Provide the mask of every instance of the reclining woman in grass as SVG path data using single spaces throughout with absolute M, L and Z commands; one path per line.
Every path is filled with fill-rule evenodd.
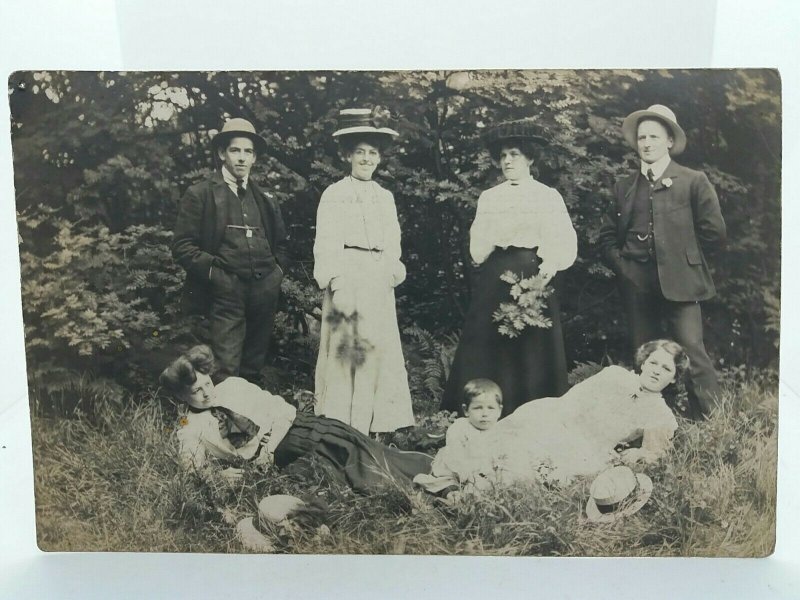
M 542 399 L 522 405 L 493 428 L 495 457 L 501 466 L 503 482 L 541 478 L 564 483 L 576 476 L 591 476 L 618 462 L 652 461 L 663 455 L 671 446 L 672 437 L 677 427 L 676 420 L 661 394 L 670 385 L 680 380 L 688 369 L 689 359 L 681 346 L 671 340 L 655 340 L 643 344 L 637 351 L 635 359 L 638 374 L 618 366 L 610 366 L 573 387 L 561 397 Z M 629 448 L 617 453 L 616 448 L 641 438 L 641 448 Z
M 431 457 L 417 452 L 406 452 L 384 446 L 339 420 L 299 413 L 279 396 L 273 395 L 240 377 L 230 377 L 215 386 L 210 376 L 214 368 L 214 358 L 209 347 L 202 345 L 193 348 L 178 358 L 163 371 L 160 377 L 161 384 L 186 406 L 187 412 L 177 433 L 181 458 L 188 468 L 205 466 L 209 457 L 230 463 L 251 461 L 255 464 L 285 466 L 304 456 L 314 456 L 333 479 L 362 492 L 386 486 L 409 485 L 413 476 L 430 471 Z M 223 471 L 227 477 L 236 479 L 242 471 L 232 466 Z

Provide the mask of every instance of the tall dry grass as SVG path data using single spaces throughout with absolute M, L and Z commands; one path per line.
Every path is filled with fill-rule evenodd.
M 652 498 L 638 514 L 612 525 L 594 525 L 584 520 L 583 511 L 590 481 L 581 479 L 562 489 L 535 483 L 496 490 L 453 507 L 440 506 L 424 494 L 398 488 L 362 497 L 347 489 L 328 485 L 320 474 L 293 472 L 247 470 L 241 482 L 231 486 L 212 471 L 187 474 L 176 462 L 173 411 L 162 406 L 155 397 L 139 405 L 98 411 L 94 418 L 52 419 L 37 415 L 33 421 L 38 540 L 43 550 L 170 551 L 243 552 L 233 530 L 237 519 L 253 515 L 259 498 L 271 493 L 287 493 L 324 500 L 329 507 L 323 519 L 304 527 L 268 531 L 278 551 L 300 553 L 366 553 L 615 556 L 765 556 L 774 549 L 777 451 L 777 387 L 774 377 L 731 383 L 726 398 L 712 419 L 703 423 L 682 422 L 670 455 L 645 470 L 655 483 Z

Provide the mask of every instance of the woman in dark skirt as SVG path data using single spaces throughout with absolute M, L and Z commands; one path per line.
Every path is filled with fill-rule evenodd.
M 499 163 L 506 181 L 482 193 L 478 201 L 476 216 L 470 231 L 470 251 L 474 264 L 471 303 L 442 400 L 442 409 L 459 411 L 463 386 L 471 379 L 486 378 L 496 382 L 503 391 L 503 416 L 509 414 L 520 405 L 530 400 L 561 395 L 567 390 L 567 370 L 558 298 L 554 289 L 546 300 L 547 306 L 542 315 L 552 321 L 549 328 L 527 326 L 514 339 L 500 333 L 493 316 L 502 303 L 513 301 L 510 294 L 511 284 L 500 279 L 506 271 L 524 279 L 539 274 L 550 287 L 555 287 L 554 275 L 572 265 L 577 257 L 577 238 L 564 202 L 559 192 L 535 180 L 530 173 L 538 145 L 545 142 L 528 122 L 518 121 L 498 125 L 489 131 L 485 139 L 492 157 Z
M 314 457 L 333 480 L 349 485 L 357 491 L 365 492 L 383 487 L 410 485 L 413 476 L 430 470 L 431 456 L 416 452 L 406 452 L 384 446 L 338 420 L 299 413 L 279 396 L 273 395 L 242 378 L 230 377 L 215 386 L 210 377 L 214 364 L 213 356 L 208 346 L 196 346 L 178 358 L 162 372 L 160 379 L 162 385 L 186 405 L 187 413 L 181 417 L 177 433 L 181 461 L 189 468 L 203 469 L 209 467 L 208 458 L 215 458 L 227 463 L 240 464 L 245 460 L 262 465 L 274 464 L 281 468 L 303 457 Z M 222 470 L 225 476 L 234 479 L 241 475 L 241 469 L 232 466 Z

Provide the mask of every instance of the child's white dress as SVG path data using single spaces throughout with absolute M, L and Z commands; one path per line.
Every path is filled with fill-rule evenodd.
M 491 443 L 492 436 L 488 435 L 491 430 L 480 430 L 471 425 L 467 418 L 458 418 L 447 430 L 445 447 L 438 452 L 433 462 L 430 474 L 420 474 L 414 477 L 413 482 L 431 493 L 438 494 L 450 488 L 466 488 L 484 489 L 491 486 L 495 481 L 497 473 L 494 463 L 494 449 Z

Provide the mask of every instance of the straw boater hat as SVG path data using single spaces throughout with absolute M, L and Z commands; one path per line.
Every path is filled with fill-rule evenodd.
M 612 523 L 624 517 L 634 514 L 644 506 L 652 494 L 653 486 L 651 479 L 645 474 L 634 474 L 630 468 L 625 466 L 618 466 L 609 469 L 599 474 L 592 483 L 590 489 L 590 497 L 586 506 L 586 513 L 589 520 L 595 523 Z
M 262 154 L 266 149 L 267 145 L 266 140 L 261 136 L 257 134 L 255 128 L 251 122 L 242 118 L 232 118 L 225 122 L 222 129 L 212 140 L 212 148 L 215 152 L 220 147 L 227 144 L 233 137 L 247 137 L 253 141 L 255 149 L 258 154 Z
M 400 134 L 391 128 L 381 126 L 372 110 L 368 108 L 349 108 L 340 110 L 338 118 L 338 129 L 331 135 L 335 138 L 341 140 L 355 134 L 370 134 L 383 137 L 387 143 Z
M 482 140 L 489 147 L 495 146 L 504 142 L 512 142 L 515 140 L 525 140 L 534 142 L 543 145 L 549 142 L 541 133 L 540 127 L 530 119 L 520 119 L 522 120 L 506 121 L 490 127 L 480 135 Z
M 258 507 L 258 514 L 260 519 L 265 523 L 279 524 L 290 517 L 296 511 L 305 507 L 306 503 L 299 498 L 289 495 L 270 495 L 260 501 Z
M 671 133 L 673 140 L 673 146 L 670 150 L 670 155 L 678 155 L 684 151 L 686 144 L 686 136 L 683 130 L 678 124 L 674 112 L 667 107 L 663 105 L 656 104 L 649 107 L 648 109 L 636 111 L 627 116 L 623 122 L 622 131 L 624 137 L 631 147 L 638 150 L 637 138 L 638 126 L 641 121 L 647 119 L 653 119 L 664 124 Z
M 248 517 L 239 521 L 236 526 L 237 536 L 243 547 L 249 551 L 263 553 L 270 553 L 275 552 L 275 547 L 268 537 L 259 530 L 253 517 Z
M 265 528 L 271 525 L 280 525 L 292 517 L 293 513 L 306 507 L 306 502 L 296 497 L 288 495 L 270 495 L 259 501 L 257 518 L 249 517 L 240 520 L 236 528 L 239 539 L 246 549 L 256 552 L 274 552 L 274 546 L 265 533 Z

